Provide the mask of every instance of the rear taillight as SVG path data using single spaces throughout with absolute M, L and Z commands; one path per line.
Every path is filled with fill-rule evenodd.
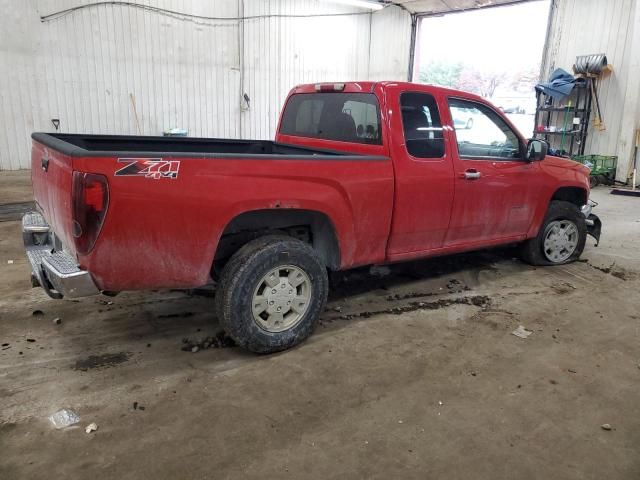
M 74 172 L 72 190 L 73 214 L 73 233 L 77 253 L 85 254 L 91 251 L 98 237 L 106 215 L 109 199 L 108 185 L 106 177 L 102 175 L 79 172 Z

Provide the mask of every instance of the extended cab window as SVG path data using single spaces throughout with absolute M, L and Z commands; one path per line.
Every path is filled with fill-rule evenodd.
M 449 98 L 449 105 L 455 131 L 459 156 L 463 158 L 481 158 L 509 160 L 521 158 L 519 138 L 500 116 L 490 108 L 483 104 L 454 98 Z
M 280 134 L 356 143 L 373 144 L 382 144 L 381 136 L 379 106 L 375 95 L 366 93 L 312 93 L 310 94 L 296 94 L 290 97 L 284 110 Z
M 425 93 L 407 92 L 401 94 L 400 99 L 405 144 L 409 155 L 420 158 L 441 158 L 444 154 L 444 142 L 441 121 L 436 102 L 433 96 Z

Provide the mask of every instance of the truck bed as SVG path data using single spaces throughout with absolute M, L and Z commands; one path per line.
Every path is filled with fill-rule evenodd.
M 285 157 L 298 158 L 311 156 L 336 160 L 344 159 L 351 160 L 361 158 L 365 156 L 350 153 L 288 145 L 266 140 L 237 140 L 206 138 L 175 137 L 107 135 L 97 135 L 46 133 L 37 132 L 32 134 L 33 139 L 66 155 L 81 157 L 132 156 L 159 155 L 177 157 L 206 158 L 210 157 L 221 158 L 244 158 L 256 156 L 265 159 L 272 157 L 281 159 Z
M 153 288 L 192 288 L 208 282 L 218 241 L 232 222 L 255 211 L 320 211 L 343 244 L 338 261 L 341 268 L 384 260 L 393 202 L 393 166 L 387 156 L 346 153 L 266 141 L 186 138 L 33 133 L 32 182 L 38 210 L 68 253 L 76 259 L 81 269 L 90 271 L 98 289 L 116 291 Z M 105 220 L 93 249 L 85 254 L 77 251 L 73 229 L 73 176 L 76 171 L 101 176 L 107 180 L 109 195 Z M 167 161 L 175 162 L 175 175 L 159 176 L 141 174 L 136 167 L 123 173 L 128 166 Z

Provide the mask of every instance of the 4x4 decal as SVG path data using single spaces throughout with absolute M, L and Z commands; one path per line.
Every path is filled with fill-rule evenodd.
M 165 178 L 176 179 L 179 171 L 180 161 L 174 160 L 164 160 L 161 158 L 118 158 L 118 163 L 126 163 L 126 165 L 115 172 L 115 176 L 142 176 L 146 178 L 157 179 Z

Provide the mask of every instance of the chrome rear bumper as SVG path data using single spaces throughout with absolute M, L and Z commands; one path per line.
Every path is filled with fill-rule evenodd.
M 27 212 L 22 219 L 23 240 L 27 256 L 32 268 L 32 283 L 34 287 L 41 286 L 50 297 L 57 299 L 65 297 L 72 298 L 94 295 L 100 293 L 89 272 L 80 269 L 75 259 L 64 250 L 42 215 L 37 212 Z

